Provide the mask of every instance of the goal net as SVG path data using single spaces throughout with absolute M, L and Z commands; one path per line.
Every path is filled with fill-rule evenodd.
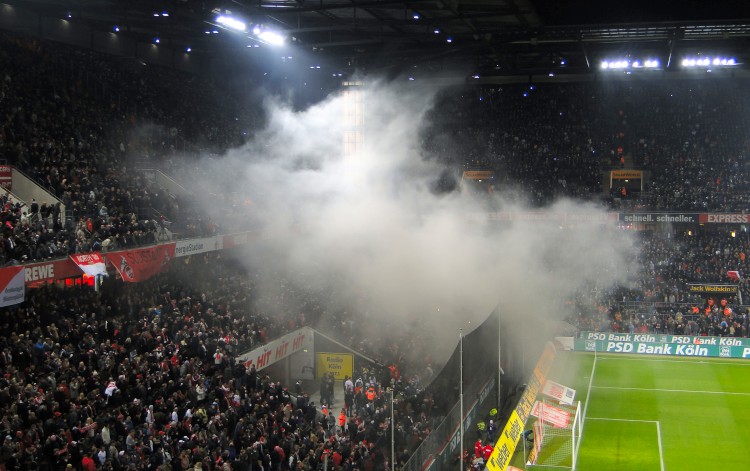
M 528 451 L 527 468 L 537 471 L 545 470 L 566 469 L 576 470 L 576 446 L 581 437 L 581 411 L 580 402 L 576 401 L 571 405 L 561 404 L 556 401 L 544 398 L 535 403 L 531 415 L 537 418 L 530 428 L 533 432 L 526 441 L 525 447 Z

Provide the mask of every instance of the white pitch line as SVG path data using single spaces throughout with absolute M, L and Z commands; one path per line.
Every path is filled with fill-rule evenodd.
M 648 420 L 628 419 L 614 418 L 594 417 L 590 417 L 586 419 L 592 420 L 615 421 L 628 422 L 647 423 L 651 423 L 655 424 L 657 433 L 657 440 L 660 458 L 660 470 L 665 471 L 665 466 L 664 461 L 662 439 L 660 427 L 660 421 Z
M 591 417 L 588 419 L 593 420 L 611 421 L 630 422 L 651 423 L 657 422 L 653 420 L 626 419 L 618 418 L 595 417 Z
M 661 392 L 684 393 L 706 394 L 727 395 L 750 396 L 750 392 L 737 392 L 715 391 L 695 390 L 673 389 L 645 388 L 624 387 L 604 386 L 594 386 L 594 388 L 600 389 L 623 390 L 640 391 Z
M 593 387 L 593 381 L 596 367 L 597 359 L 597 355 L 595 351 L 594 359 L 591 372 L 589 384 L 584 406 L 581 419 L 581 429 L 580 438 L 576 445 L 576 449 L 574 450 L 575 456 L 574 462 L 577 461 L 578 454 L 583 437 L 583 432 L 584 432 L 587 409 L 588 408 L 591 391 Z
M 605 360 L 628 361 L 647 361 L 650 363 L 654 362 L 677 363 L 696 364 L 694 363 L 713 365 L 729 365 L 745 367 L 750 366 L 750 362 L 744 362 L 738 361 L 734 362 L 728 361 L 707 361 L 709 358 L 703 359 L 705 357 L 691 357 L 691 359 L 682 360 L 674 359 L 664 359 L 649 357 L 633 357 L 625 356 L 622 354 L 600 354 L 600 359 Z M 696 358 L 703 358 L 699 360 Z
M 665 470 L 663 451 L 662 443 L 662 439 L 660 427 L 660 422 L 656 421 L 657 436 L 658 440 L 658 445 L 660 457 L 660 465 L 661 471 Z

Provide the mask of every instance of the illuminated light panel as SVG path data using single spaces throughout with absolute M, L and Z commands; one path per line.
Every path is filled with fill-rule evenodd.
M 687 57 L 682 59 L 681 63 L 682 67 L 688 68 L 695 67 L 710 67 L 708 66 L 721 67 L 734 66 L 738 64 L 735 58 L 718 56 L 713 58 L 705 57 Z
M 602 69 L 652 69 L 660 67 L 660 61 L 657 59 L 650 59 L 650 58 L 643 61 L 639 60 L 633 60 L 633 61 L 621 59 L 617 60 L 605 60 L 601 62 L 600 67 Z
M 257 36 L 262 40 L 268 43 L 279 46 L 285 44 L 285 38 L 279 34 L 271 31 L 263 31 Z
M 247 27 L 244 22 L 236 19 L 229 16 L 219 15 L 221 16 L 216 17 L 216 22 L 234 30 L 242 32 L 246 31 Z

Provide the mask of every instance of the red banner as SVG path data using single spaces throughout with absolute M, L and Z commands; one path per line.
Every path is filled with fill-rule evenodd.
M 12 190 L 12 167 L 5 165 L 0 165 L 0 185 L 10 191 Z
M 116 269 L 124 281 L 129 282 L 140 282 L 148 279 L 165 270 L 174 257 L 175 244 L 171 243 L 152 247 L 107 253 L 106 258 Z
M 566 428 L 570 421 L 571 413 L 551 405 L 536 401 L 532 410 L 531 415 L 551 424 L 557 428 Z
M 40 282 L 44 283 L 74 277 L 79 277 L 82 273 L 80 268 L 69 258 L 58 260 L 32 264 L 24 266 L 25 275 L 24 276 L 26 284 L 33 285 Z
M 8 306 L 18 304 L 23 302 L 25 298 L 24 273 L 24 266 L 14 266 L 0 269 L 0 307 Z

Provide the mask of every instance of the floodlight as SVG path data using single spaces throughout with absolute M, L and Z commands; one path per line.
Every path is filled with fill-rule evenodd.
M 114 26 L 114 32 L 119 32 L 120 30 L 119 26 Z
M 158 37 L 154 39 L 154 43 L 157 44 L 161 43 L 160 42 L 160 40 Z
M 263 31 L 258 34 L 260 39 L 270 44 L 280 46 L 284 44 L 285 38 L 279 34 L 271 31 Z
M 246 31 L 246 25 L 244 22 L 229 16 L 220 15 L 216 18 L 216 22 L 225 26 L 231 29 L 236 30 L 242 32 Z

